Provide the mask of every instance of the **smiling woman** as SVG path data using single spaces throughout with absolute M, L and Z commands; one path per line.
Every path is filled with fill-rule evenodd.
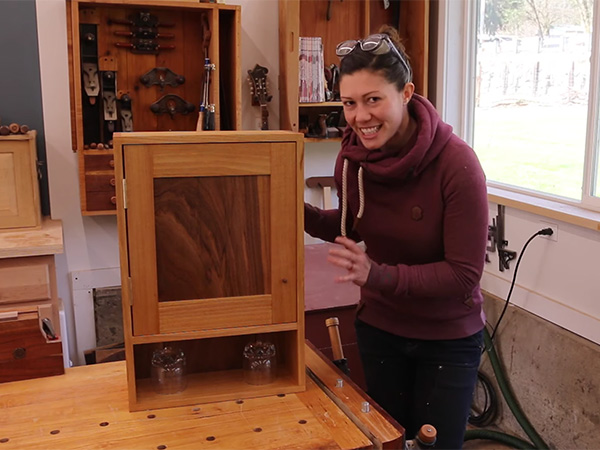
M 341 78 L 340 89 L 344 94 L 341 98 L 343 105 L 346 121 L 360 137 L 364 146 L 369 149 L 387 149 L 393 151 L 404 146 L 413 133 L 416 123 L 408 113 L 407 105 L 414 92 L 414 84 L 406 83 L 402 90 L 398 91 L 395 85 L 386 82 L 384 77 L 365 70 L 360 70 Z
M 410 66 L 395 29 L 386 26 L 380 34 L 368 36 L 364 40 L 343 41 L 337 48 L 340 57 L 340 94 L 348 126 L 342 139 L 342 147 L 336 162 L 334 178 L 340 196 L 339 209 L 321 210 L 305 203 L 305 230 L 313 236 L 340 244 L 329 251 L 328 261 L 345 271 L 335 279 L 339 282 L 352 282 L 362 288 L 355 327 L 369 395 L 389 412 L 413 436 L 424 423 L 433 424 L 438 430 L 437 448 L 461 448 L 480 357 L 484 319 L 479 281 L 482 274 L 487 237 L 488 207 L 484 174 L 472 149 L 455 135 L 427 99 L 414 93 Z M 357 245 L 364 240 L 366 251 Z

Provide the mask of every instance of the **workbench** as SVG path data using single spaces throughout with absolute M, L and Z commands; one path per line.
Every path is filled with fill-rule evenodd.
M 306 341 L 306 360 L 307 370 L 306 391 L 293 394 L 281 394 L 258 398 L 243 398 L 231 401 L 133 412 L 129 412 L 125 361 L 121 361 L 66 369 L 65 375 L 0 384 L 0 450 L 51 449 L 128 449 L 170 450 L 181 449 L 338 449 L 403 448 L 404 429 L 382 410 L 313 346 Z

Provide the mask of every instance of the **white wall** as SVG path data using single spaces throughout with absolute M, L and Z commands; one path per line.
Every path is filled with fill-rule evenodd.
M 42 95 L 52 217 L 63 221 L 65 253 L 57 256 L 58 292 L 64 303 L 69 337 L 76 336 L 76 325 L 74 321 L 72 288 L 70 284 L 71 274 L 97 269 L 99 274 L 113 273 L 110 269 L 119 267 L 118 240 L 115 216 L 82 217 L 80 210 L 77 154 L 72 151 L 69 94 L 69 86 L 65 0 L 36 0 Z M 251 106 L 249 86 L 245 79 L 247 71 L 257 63 L 269 69 L 268 78 L 272 92 L 276 94 L 278 89 L 278 0 L 234 0 L 227 3 L 242 5 L 242 31 L 241 35 L 243 92 L 242 112 L 244 129 L 256 129 L 256 118 L 260 116 L 260 110 Z M 275 130 L 279 127 L 278 108 L 278 94 L 269 105 L 270 127 Z M 85 349 L 77 349 L 75 339 L 69 340 L 71 358 L 82 363 L 80 356 Z M 81 323 L 77 334 L 89 333 L 90 323 Z
M 116 221 L 115 216 L 82 217 L 80 212 L 77 156 L 71 149 L 71 141 L 65 0 L 36 0 L 37 12 L 43 105 L 52 217 L 63 221 L 65 253 L 57 256 L 58 293 L 65 303 L 69 337 L 75 336 L 72 288 L 70 284 L 70 274 L 97 269 L 99 274 L 111 273 L 119 266 Z M 513 298 L 514 303 L 600 344 L 600 277 L 595 269 L 597 256 L 600 252 L 600 233 L 559 222 L 558 242 L 552 242 L 539 237 L 530 245 L 522 261 Z M 260 110 L 251 106 L 249 90 L 244 74 L 257 63 L 268 68 L 271 92 L 275 95 L 269 106 L 270 125 L 273 130 L 279 127 L 278 106 L 278 15 L 277 0 L 239 0 L 228 2 L 242 5 L 242 58 L 243 96 L 242 109 L 244 129 L 255 129 Z M 529 236 L 541 228 L 540 217 L 508 208 L 506 230 L 510 249 L 518 251 Z M 305 176 L 331 175 L 338 144 L 323 143 L 306 145 Z M 506 297 L 514 268 L 514 261 L 510 271 L 499 272 L 496 258 L 492 255 L 492 263 L 487 265 L 482 284 L 485 289 L 500 297 Z M 450 118 L 460 119 L 456 103 L 440 102 Z M 318 206 L 322 201 L 317 192 L 306 190 L 305 199 Z M 460 57 L 453 56 L 449 64 L 450 70 L 461 71 Z M 69 340 L 71 355 L 81 354 L 84 349 L 77 349 L 75 339 Z M 463 3 L 458 0 L 442 0 L 443 6 Z M 90 325 L 80 323 L 78 332 L 85 333 Z M 490 218 L 496 215 L 496 205 L 490 205 Z M 457 122 L 456 129 L 461 130 L 462 124 Z
M 507 207 L 505 226 L 509 249 L 519 253 L 529 237 L 547 225 L 544 221 L 559 225 L 556 241 L 537 236 L 529 245 L 521 261 L 511 302 L 535 314 L 594 342 L 600 343 L 600 279 L 597 260 L 600 253 L 600 232 Z M 467 140 L 470 133 L 468 106 L 472 85 L 467 77 L 469 64 L 466 32 L 473 18 L 465 15 L 469 0 L 440 0 L 438 67 L 442 68 L 438 74 L 437 105 L 441 105 L 442 117 L 454 127 L 456 133 Z M 482 288 L 499 297 L 506 299 L 514 273 L 516 260 L 510 263 L 510 270 L 501 272 L 499 268 L 497 253 L 490 253 L 491 263 L 486 265 L 482 283 Z M 497 215 L 497 205 L 490 203 L 490 220 Z
M 529 244 L 523 256 L 517 273 L 516 284 L 511 297 L 511 302 L 539 316 L 590 340 L 600 344 L 600 280 L 597 261 L 600 250 L 600 232 L 510 208 L 506 208 L 505 232 L 508 243 L 507 248 L 520 254 L 523 246 L 530 236 L 550 223 L 558 226 L 558 232 L 551 238 L 538 236 Z M 506 299 L 514 272 L 516 260 L 510 263 L 510 270 L 500 272 L 497 253 L 490 253 L 491 263 L 487 264 L 482 281 L 482 288 L 499 297 Z M 490 217 L 497 216 L 497 205 L 490 204 Z

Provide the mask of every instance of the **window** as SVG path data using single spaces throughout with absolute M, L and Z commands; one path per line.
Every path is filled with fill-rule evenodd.
M 545 197 L 551 197 L 567 203 L 579 203 L 591 209 L 600 209 L 600 170 L 598 154 L 598 88 L 600 77 L 598 68 L 599 36 L 593 30 L 600 30 L 599 0 L 465 0 L 461 12 L 466 31 L 465 64 L 466 69 L 462 111 L 466 118 L 462 128 L 464 138 L 472 145 L 481 161 L 490 184 Z M 446 7 L 456 7 L 450 0 Z M 446 42 L 447 50 L 454 43 Z M 447 65 L 451 71 L 454 64 Z

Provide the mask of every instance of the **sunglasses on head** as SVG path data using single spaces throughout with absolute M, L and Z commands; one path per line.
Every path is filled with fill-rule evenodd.
M 363 52 L 373 53 L 377 55 L 385 54 L 391 51 L 395 54 L 406 69 L 410 75 L 411 71 L 405 59 L 393 43 L 388 35 L 384 34 L 373 34 L 361 40 L 347 40 L 338 44 L 336 48 L 336 55 L 341 58 L 342 58 L 350 54 L 355 49 L 358 44 Z

